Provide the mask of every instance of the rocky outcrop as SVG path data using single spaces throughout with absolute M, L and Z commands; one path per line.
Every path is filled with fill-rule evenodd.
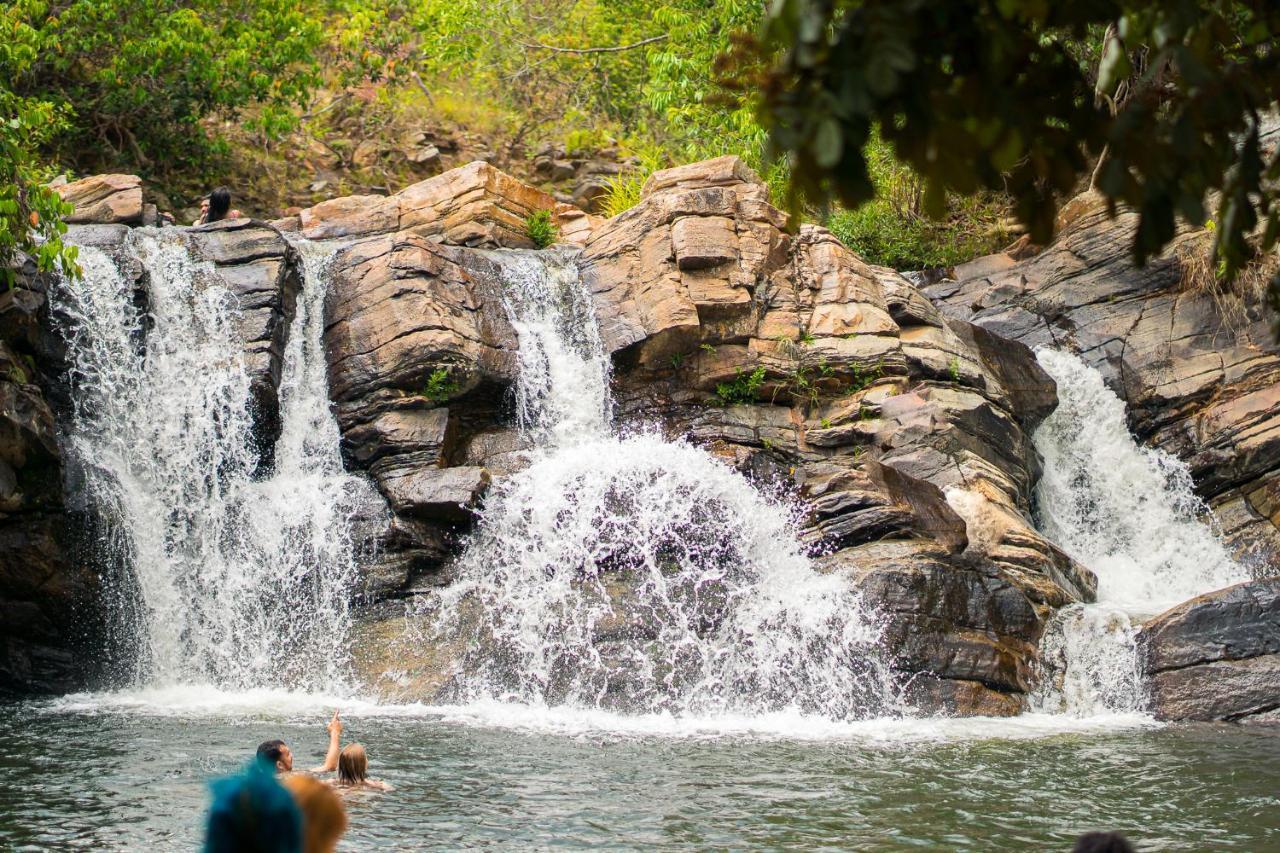
M 66 219 L 67 223 L 140 224 L 144 216 L 142 181 L 135 175 L 109 174 L 91 176 L 73 182 L 54 185 L 53 189 L 67 202 L 74 205 L 74 210 Z
M 1280 356 L 1260 294 L 1246 291 L 1226 293 L 1194 275 L 1195 264 L 1204 264 L 1208 245 L 1205 233 L 1182 233 L 1168 253 L 1137 269 L 1129 256 L 1138 217 L 1129 211 L 1109 220 L 1102 198 L 1087 193 L 1068 204 L 1060 217 L 1061 233 L 1052 245 L 1027 261 L 996 255 L 956 269 L 956 279 L 924 288 L 944 313 L 1030 346 L 1068 347 L 1104 374 L 1110 387 L 1126 401 L 1131 428 L 1139 438 L 1188 462 L 1199 493 L 1209 502 L 1234 553 L 1263 574 L 1280 565 Z
M 1094 597 L 1095 578 L 1038 534 L 1029 523 L 1029 499 L 1039 468 L 1028 435 L 1056 404 L 1054 385 L 1027 349 L 965 323 L 949 322 L 908 282 L 892 271 L 866 265 L 823 229 L 805 225 L 792 237 L 759 180 L 737 158 L 727 157 L 653 174 L 638 206 L 599 226 L 582 251 L 582 273 L 595 296 L 605 346 L 614 353 L 620 416 L 640 422 L 663 421 L 672 434 L 686 435 L 751 474 L 789 482 L 813 509 L 804 535 L 862 588 L 892 614 L 885 640 L 906 672 L 917 674 L 921 701 L 966 713 L 1011 713 L 1021 706 L 1043 621 L 1055 606 Z
M 460 436 L 501 419 L 499 411 L 505 387 L 513 380 L 515 339 L 491 277 L 482 275 L 486 260 L 408 232 L 366 240 L 340 252 L 334 262 L 326 300 L 324 339 L 332 400 L 343 437 L 343 451 L 351 467 L 367 471 L 397 515 L 397 524 L 383 544 L 380 565 L 372 571 L 380 577 L 379 594 L 401 592 L 414 578 L 439 568 L 455 531 L 488 484 L 489 474 L 481 464 L 451 470 L 448 466 L 461 460 Z
M 1274 718 L 1280 706 L 1280 577 L 1240 584 L 1192 599 L 1144 623 L 1138 637 L 1142 663 L 1148 682 L 1151 706 L 1159 718 L 1169 720 L 1240 720 Z
M 890 270 L 866 265 L 823 229 L 807 226 L 792 236 L 757 177 L 737 158 L 725 157 L 651 175 L 638 206 L 592 229 L 577 262 L 594 300 L 604 346 L 613 356 L 618 419 L 686 436 L 751 476 L 797 492 L 812 509 L 802 532 L 829 571 L 842 573 L 886 613 L 885 639 L 922 707 L 965 713 L 1009 714 L 1022 708 L 1045 621 L 1057 606 L 1094 597 L 1095 578 L 1040 536 L 1029 523 L 1029 503 L 1039 466 L 1028 435 L 1057 403 L 1054 385 L 1027 348 L 964 322 L 949 321 L 910 283 Z M 436 528 L 433 538 L 399 543 L 411 569 L 399 594 L 411 593 L 448 568 L 449 540 L 467 527 L 466 508 L 486 482 L 519 467 L 520 439 L 503 400 L 514 375 L 515 338 L 499 306 L 498 278 L 477 253 L 438 245 L 418 234 L 400 233 L 361 242 L 340 254 L 326 311 L 332 392 L 350 461 L 369 471 L 402 520 Z M 358 656 L 374 669 L 386 632 L 366 623 Z M 418 661 L 415 682 L 430 683 L 432 664 Z
M 568 242 L 583 242 L 596 221 L 579 208 L 558 202 L 546 193 L 522 183 L 485 162 L 477 161 L 412 185 L 390 196 L 357 195 L 332 199 L 306 209 L 295 217 L 277 221 L 276 225 L 310 239 L 352 238 L 404 232 L 454 246 L 531 248 L 534 244 L 526 232 L 526 222 L 536 211 L 550 211 L 561 240 Z
M 295 314 L 296 300 L 302 284 L 302 274 L 296 252 L 275 228 L 254 220 L 238 219 L 214 223 L 189 229 L 186 238 L 196 256 L 209 262 L 221 281 L 239 301 L 238 328 L 243 342 L 246 368 L 250 376 L 254 410 L 255 432 L 260 456 L 267 464 L 280 430 L 279 399 L 278 394 L 287 336 Z

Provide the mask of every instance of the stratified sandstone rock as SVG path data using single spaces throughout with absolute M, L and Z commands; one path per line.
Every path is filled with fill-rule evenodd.
M 469 511 L 489 482 L 483 463 L 471 464 L 457 447 L 472 428 L 499 420 L 502 392 L 514 377 L 515 336 L 502 309 L 491 262 L 480 256 L 408 233 L 366 239 L 340 252 L 333 263 L 330 287 L 326 297 L 324 342 L 329 369 L 330 393 L 342 435 L 344 454 L 351 466 L 368 472 L 397 515 L 382 544 L 380 560 L 369 572 L 380 577 L 382 593 L 402 591 L 414 578 L 439 568 L 454 538 L 454 530 L 469 523 Z M 448 468 L 454 462 L 468 462 L 468 467 Z
M 1126 402 L 1131 427 L 1139 438 L 1188 462 L 1200 494 L 1210 502 L 1235 553 L 1261 573 L 1280 565 L 1280 519 L 1275 498 L 1280 471 L 1280 355 L 1270 327 L 1271 316 L 1255 295 L 1219 295 L 1184 284 L 1179 254 L 1201 236 L 1182 234 L 1170 251 L 1139 270 L 1129 258 L 1138 216 L 1127 211 L 1110 221 L 1102 198 L 1089 192 L 1067 204 L 1059 218 L 1062 234 L 1041 254 L 1019 262 L 1001 255 L 956 269 L 958 280 L 933 284 L 924 290 L 946 314 L 1031 346 L 1070 348 L 1103 374 L 1111 388 Z
M 620 418 L 645 423 L 660 420 L 753 476 L 796 487 L 813 512 L 802 534 L 816 547 L 834 552 L 827 565 L 855 574 L 870 599 L 890 598 L 891 584 L 866 580 L 868 566 L 879 566 L 873 577 L 917 567 L 910 589 L 887 607 L 913 616 L 894 617 L 885 636 L 921 703 L 964 713 L 1012 713 L 1022 706 L 1044 621 L 1056 606 L 1093 598 L 1097 581 L 1031 527 L 1028 508 L 1040 465 L 1028 435 L 1056 405 L 1055 385 L 1027 348 L 960 321 L 948 321 L 910 283 L 890 270 L 866 265 L 825 230 L 810 225 L 789 236 L 762 183 L 736 158 L 728 157 L 654 174 L 639 205 L 598 227 L 582 252 L 582 271 L 596 301 L 605 347 L 614 352 Z M 958 600 L 977 600 L 997 589 L 1020 609 L 1015 630 L 1000 607 L 974 604 L 961 620 Z
M 302 282 L 300 264 L 295 252 L 276 229 L 254 220 L 239 219 L 214 223 L 189 229 L 186 237 L 197 256 L 211 262 L 223 282 L 239 301 L 238 329 L 244 342 L 245 362 L 251 379 L 254 404 L 255 430 L 264 459 L 269 453 L 280 430 L 278 392 L 287 337 L 295 313 L 296 301 Z
M 1143 625 L 1138 640 L 1149 688 L 1152 708 L 1159 718 L 1173 720 L 1238 720 L 1280 709 L 1280 577 L 1240 584 L 1195 598 L 1157 616 Z
M 74 182 L 54 186 L 55 191 L 66 201 L 76 206 L 74 212 L 65 219 L 69 223 L 141 223 L 144 213 L 141 180 L 137 176 L 120 174 L 93 175 Z
M 552 196 L 520 182 L 485 162 L 477 161 L 409 186 L 390 196 L 357 195 L 328 200 L 300 212 L 296 221 L 282 220 L 276 224 L 283 228 L 297 228 L 305 238 L 316 239 L 361 237 L 406 232 L 455 246 L 528 248 L 534 245 L 525 232 L 526 220 L 537 211 L 550 211 L 564 241 L 581 243 L 594 225 L 594 219 L 578 208 L 558 203 Z

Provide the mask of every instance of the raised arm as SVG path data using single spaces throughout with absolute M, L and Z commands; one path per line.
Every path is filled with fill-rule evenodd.
M 314 773 L 326 773 L 336 770 L 340 751 L 340 738 L 343 726 L 336 709 L 333 717 L 327 726 L 329 737 L 329 744 L 323 764 L 310 771 Z

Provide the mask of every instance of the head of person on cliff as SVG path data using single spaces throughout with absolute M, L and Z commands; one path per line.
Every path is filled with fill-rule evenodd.
M 215 189 L 201 201 L 201 215 L 195 224 L 206 224 L 228 219 L 240 218 L 242 215 L 240 211 L 231 209 L 231 192 L 227 187 L 222 186 Z

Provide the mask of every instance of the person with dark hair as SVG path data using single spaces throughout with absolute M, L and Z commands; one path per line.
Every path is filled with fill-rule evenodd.
M 242 216 L 241 211 L 231 209 L 231 192 L 226 186 L 215 188 L 201 203 L 201 214 L 194 224 L 199 225 L 220 221 L 226 219 L 236 219 Z
M 266 740 L 257 747 L 257 761 L 280 774 L 287 774 L 293 772 L 293 758 L 291 750 L 283 740 Z M 343 725 L 336 710 L 333 717 L 326 727 L 329 734 L 329 744 L 323 764 L 306 771 L 312 773 L 326 773 L 334 771 L 337 767 L 340 750 L 340 739 Z
M 1135 853 L 1134 848 L 1124 835 L 1118 832 L 1106 832 L 1097 831 L 1084 833 L 1078 837 L 1071 853 Z

